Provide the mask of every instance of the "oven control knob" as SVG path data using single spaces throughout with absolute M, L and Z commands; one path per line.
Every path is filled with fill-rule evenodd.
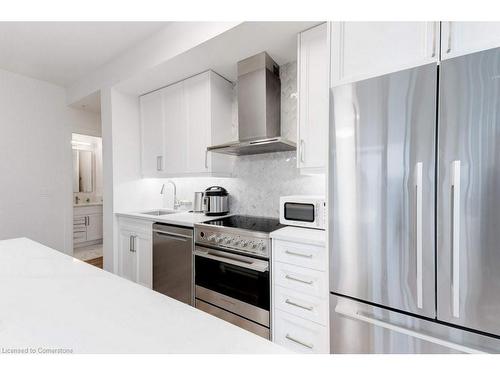
M 252 241 L 250 244 L 250 245 L 252 249 L 256 249 L 257 247 L 257 243 L 256 243 Z
M 247 247 L 249 243 L 249 241 L 242 241 L 241 246 L 243 247 Z
M 229 245 L 231 242 L 232 241 L 231 237 L 225 237 L 224 239 L 224 243 Z
M 259 251 L 264 251 L 265 249 L 265 245 L 263 243 L 259 243 L 257 247 Z
M 223 237 L 221 236 L 217 236 L 215 240 L 216 243 L 221 243 L 223 241 Z
M 207 240 L 209 241 L 213 241 L 216 237 L 216 236 L 212 234 L 213 235 L 208 236 Z
M 241 240 L 239 239 L 233 239 L 232 241 L 232 245 L 236 246 L 240 244 Z

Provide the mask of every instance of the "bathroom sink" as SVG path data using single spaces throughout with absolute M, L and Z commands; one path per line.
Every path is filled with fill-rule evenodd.
M 158 209 L 160 210 L 154 210 L 145 212 L 141 212 L 141 214 L 154 216 L 158 216 L 172 214 L 177 212 L 178 211 L 170 210 Z

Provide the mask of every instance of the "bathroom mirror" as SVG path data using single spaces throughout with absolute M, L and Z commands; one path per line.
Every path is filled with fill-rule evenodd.
M 89 150 L 85 150 L 73 149 L 73 192 L 89 193 L 93 192 L 94 157 L 93 152 Z

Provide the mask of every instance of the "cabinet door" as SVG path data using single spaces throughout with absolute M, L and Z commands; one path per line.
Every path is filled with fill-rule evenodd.
M 134 249 L 134 236 L 132 232 L 125 230 L 120 230 L 119 235 L 119 241 L 118 264 L 118 275 L 127 279 L 135 282 L 137 280 L 136 265 L 136 252 Z
M 500 47 L 500 22 L 442 22 L 441 31 L 441 59 L 444 60 L 455 57 L 496 47 Z
M 136 278 L 134 281 L 148 288 L 152 288 L 152 242 L 151 238 L 139 235 L 134 238 L 135 244 L 134 243 L 136 254 Z
M 145 177 L 157 177 L 164 167 L 165 163 L 164 157 L 163 130 L 163 114 L 162 91 L 158 91 L 145 95 L 140 98 L 141 124 L 141 161 L 142 175 Z
M 102 213 L 98 214 L 92 214 L 87 216 L 87 240 L 89 241 L 98 240 L 103 238 L 103 222 Z
M 161 90 L 163 97 L 164 125 L 164 152 L 165 160 L 163 174 L 180 174 L 185 173 L 187 164 L 186 162 L 187 150 L 186 146 L 188 141 L 187 135 L 186 118 L 186 105 L 184 95 L 184 81 L 179 83 L 169 86 Z
M 187 139 L 186 146 L 187 152 L 186 159 L 187 163 L 185 173 L 203 173 L 209 171 L 207 148 L 210 144 L 211 139 L 210 102 L 210 86 L 209 71 L 195 76 L 184 81 L 184 85 L 186 106 L 186 121 Z
M 437 61 L 438 57 L 439 22 L 332 22 L 331 27 L 331 85 L 336 86 L 340 84 L 353 82 Z
M 299 95 L 298 116 L 299 120 L 298 133 L 298 146 L 297 153 L 298 167 L 304 170 L 310 168 L 316 168 L 322 171 L 326 164 L 326 154 L 329 104 L 328 81 L 328 61 L 329 57 L 327 45 L 327 28 L 326 23 L 298 34 L 298 73 Z

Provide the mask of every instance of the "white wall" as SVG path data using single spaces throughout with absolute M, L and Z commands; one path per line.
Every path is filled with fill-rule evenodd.
M 138 97 L 124 94 L 114 89 L 106 89 L 101 91 L 102 132 L 103 138 L 103 164 L 104 186 L 103 200 L 104 220 L 104 239 L 103 243 L 104 265 L 105 269 L 112 271 L 115 267 L 114 250 L 116 234 L 116 225 L 114 212 L 139 210 L 150 205 L 151 196 L 148 192 L 149 181 L 141 179 L 140 160 L 140 133 L 139 102 Z
M 0 192 L 0 239 L 25 236 L 66 253 L 72 254 L 72 162 L 71 139 L 72 125 L 76 123 L 85 123 L 89 117 L 87 113 L 67 106 L 64 88 L 45 82 L 0 70 L 0 171 L 1 175 Z
M 101 137 L 102 132 L 101 129 L 101 117 L 100 113 L 95 113 L 95 112 L 79 110 L 81 114 L 72 124 L 72 132 L 96 137 Z

